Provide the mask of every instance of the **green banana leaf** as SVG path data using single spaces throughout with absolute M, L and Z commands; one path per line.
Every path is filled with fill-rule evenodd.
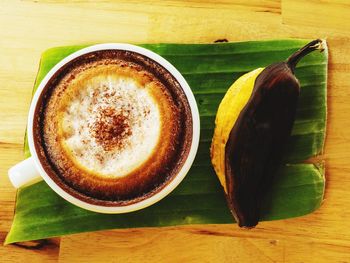
M 253 69 L 286 59 L 290 54 L 308 42 L 307 40 L 272 40 L 268 41 L 257 41 L 213 44 L 149 44 L 139 45 L 154 51 L 167 59 L 184 75 L 195 95 L 199 107 L 201 122 L 201 136 L 199 149 L 194 164 L 185 179 L 170 195 L 151 207 L 131 213 L 119 215 L 100 214 L 81 209 L 65 201 L 49 188 L 44 181 L 18 190 L 14 220 L 10 231 L 5 241 L 6 244 L 82 232 L 116 228 L 150 227 L 193 224 L 219 224 L 235 222 L 227 207 L 223 192 L 210 163 L 209 148 L 214 126 L 215 115 L 219 104 L 229 86 L 241 75 Z M 263 200 L 262 220 L 274 220 L 294 217 L 311 213 L 321 205 L 325 188 L 324 163 L 308 164 L 302 162 L 322 153 L 325 139 L 327 105 L 326 101 L 327 65 L 328 61 L 327 52 L 314 52 L 303 59 L 298 65 L 296 72 L 302 87 L 297 113 L 297 117 L 284 159 L 284 164 L 275 176 L 272 189 Z M 56 63 L 69 54 L 85 46 L 70 46 L 50 49 L 43 53 L 34 89 L 35 90 L 45 75 Z M 31 156 L 25 142 L 25 157 Z

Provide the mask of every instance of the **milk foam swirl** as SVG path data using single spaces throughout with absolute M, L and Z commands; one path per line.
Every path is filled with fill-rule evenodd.
M 130 78 L 116 75 L 98 75 L 86 82 L 85 86 L 81 87 L 71 100 L 63 116 L 63 130 L 65 134 L 64 144 L 66 149 L 71 151 L 78 164 L 91 171 L 107 177 L 123 177 L 139 166 L 150 156 L 159 139 L 160 129 L 160 118 L 157 104 L 148 92 L 147 87 L 141 85 Z

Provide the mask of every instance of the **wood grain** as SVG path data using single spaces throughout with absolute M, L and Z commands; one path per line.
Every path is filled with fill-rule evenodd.
M 225 38 L 231 41 L 280 38 L 327 38 L 330 51 L 328 90 L 328 125 L 325 152 L 327 171 L 327 181 L 326 198 L 321 208 L 313 214 L 294 219 L 260 223 L 258 228 L 248 231 L 238 229 L 236 225 L 209 225 L 105 231 L 67 236 L 45 242 L 36 249 L 27 249 L 13 245 L 0 247 L 0 262 L 45 262 L 49 261 L 78 262 L 225 262 L 350 262 L 350 117 L 350 48 L 349 44 L 350 22 L 350 6 L 347 0 L 325 1 L 278 1 L 231 1 L 227 0 L 183 1 L 105 1 L 98 3 L 79 1 L 4 1 L 0 2 L 0 77 L 1 81 L 0 98 L 0 240 L 1 243 L 10 227 L 14 209 L 15 193 L 7 178 L 7 169 L 22 158 L 23 137 L 32 88 L 35 79 L 41 51 L 53 46 L 105 42 L 155 43 L 159 42 L 206 43 Z

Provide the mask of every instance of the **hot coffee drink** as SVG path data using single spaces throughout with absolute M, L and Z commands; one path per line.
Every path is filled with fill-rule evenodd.
M 34 118 L 33 133 L 36 138 L 35 146 L 39 159 L 47 174 L 62 188 L 70 194 L 82 200 L 93 204 L 111 206 L 132 204 L 148 198 L 161 190 L 174 178 L 187 158 L 192 142 L 192 119 L 191 110 L 185 94 L 178 82 L 166 69 L 156 62 L 136 52 L 117 50 L 103 50 L 89 53 L 76 58 L 59 69 L 46 85 L 37 105 Z

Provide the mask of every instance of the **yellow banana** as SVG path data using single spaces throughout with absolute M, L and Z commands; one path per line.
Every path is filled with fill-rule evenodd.
M 294 122 L 300 89 L 300 84 L 294 74 L 295 66 L 302 57 L 315 50 L 324 50 L 324 42 L 318 39 L 311 42 L 290 56 L 286 61 L 272 64 L 264 68 L 259 68 L 247 73 L 236 80 L 228 90 L 218 108 L 215 123 L 215 128 L 210 151 L 213 167 L 224 189 L 227 202 L 233 216 L 241 227 L 253 227 L 258 223 L 260 214 L 260 202 L 270 183 L 276 169 L 281 163 L 284 147 L 290 135 Z

